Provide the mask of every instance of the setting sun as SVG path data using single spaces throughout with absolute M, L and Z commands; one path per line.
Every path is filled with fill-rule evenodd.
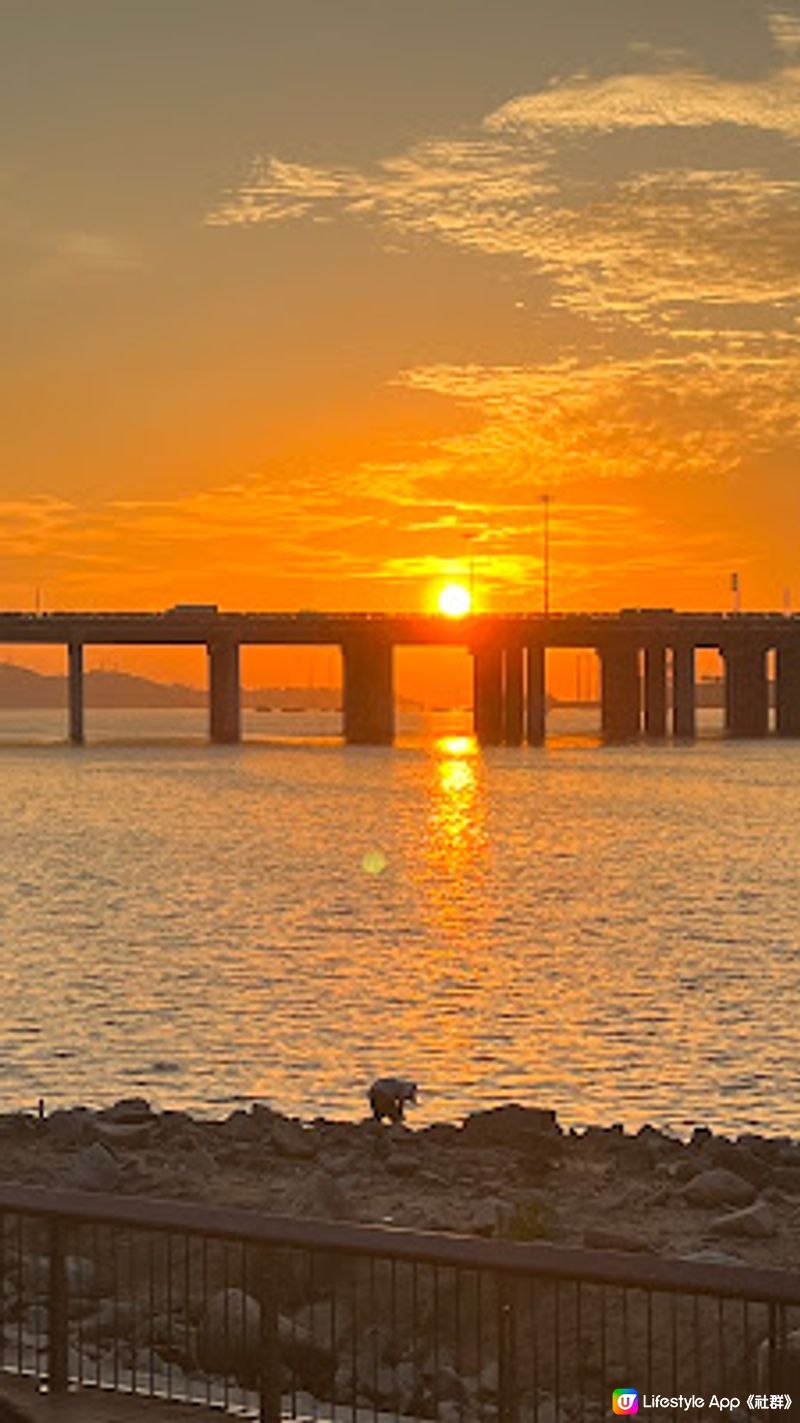
M 460 618 L 466 616 L 471 610 L 471 596 L 469 590 L 461 584 L 447 584 L 440 592 L 438 598 L 438 608 L 440 613 L 451 618 Z

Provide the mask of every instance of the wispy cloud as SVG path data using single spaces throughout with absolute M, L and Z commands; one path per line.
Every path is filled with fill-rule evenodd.
M 687 70 L 567 79 L 537 93 L 513 99 L 490 114 L 473 134 L 428 140 L 367 170 L 311 168 L 270 157 L 257 161 L 248 178 L 207 215 L 210 226 L 248 225 L 301 219 L 367 221 L 389 234 L 412 234 L 494 256 L 514 258 L 551 278 L 554 303 L 604 323 L 630 323 L 666 334 L 676 325 L 685 330 L 688 304 L 790 307 L 790 328 L 800 305 L 800 270 L 796 260 L 800 213 L 800 181 L 787 174 L 780 145 L 800 139 L 800 68 L 785 67 L 759 80 L 734 82 Z M 716 150 L 711 134 L 704 143 L 704 167 L 663 166 L 663 135 L 681 130 L 712 131 L 720 138 Z M 724 132 L 730 125 L 778 144 L 762 165 L 731 168 Z M 601 146 L 620 131 L 637 136 L 625 173 L 607 168 Z M 772 18 L 786 52 L 794 32 L 786 16 Z M 586 170 L 585 149 L 599 144 L 596 167 Z
M 81 230 L 65 230 L 47 236 L 40 241 L 41 256 L 35 266 L 36 275 L 54 279 L 95 275 L 128 273 L 140 270 L 144 265 L 141 252 L 131 241 L 120 236 L 102 232 Z
M 785 68 L 759 81 L 735 82 L 690 70 L 661 73 L 638 73 L 615 75 L 599 80 L 583 76 L 561 83 L 549 90 L 513 99 L 487 118 L 484 126 L 490 132 L 514 132 L 533 140 L 568 134 L 610 133 L 619 130 L 679 128 L 703 128 L 725 125 L 784 136 L 794 140 L 800 138 L 800 70 Z
M 781 55 L 790 61 L 800 61 L 800 16 L 780 10 L 776 10 L 770 15 L 769 20 L 770 31 L 776 48 Z

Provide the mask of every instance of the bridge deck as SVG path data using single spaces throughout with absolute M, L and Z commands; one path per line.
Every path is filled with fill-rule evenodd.
M 358 636 L 393 645 L 433 645 L 474 646 L 488 643 L 541 642 L 553 647 L 592 647 L 620 637 L 638 642 L 689 643 L 697 647 L 718 647 L 726 642 L 745 638 L 771 646 L 800 638 L 800 616 L 777 613 L 736 614 L 634 610 L 615 613 L 553 613 L 546 619 L 539 613 L 487 614 L 458 619 L 426 614 L 233 612 L 192 614 L 139 612 L 0 613 L 0 643 L 61 644 L 72 642 L 100 645 L 201 645 L 224 639 L 251 645 L 340 645 Z

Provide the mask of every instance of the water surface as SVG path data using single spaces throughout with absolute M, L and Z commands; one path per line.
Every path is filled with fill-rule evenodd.
M 106 1101 L 141 1092 L 158 1103 L 218 1114 L 257 1097 L 301 1115 L 361 1116 L 365 1086 L 376 1074 L 394 1070 L 418 1079 L 423 1096 L 415 1121 L 458 1118 L 471 1108 L 514 1098 L 557 1108 L 565 1123 L 654 1121 L 684 1131 L 698 1121 L 729 1130 L 759 1129 L 800 1134 L 800 1073 L 798 1069 L 800 745 L 730 742 L 710 734 L 693 745 L 599 748 L 585 731 L 595 716 L 561 714 L 560 733 L 545 750 L 477 752 L 455 723 L 413 727 L 394 750 L 343 748 L 335 738 L 336 718 L 249 714 L 249 730 L 269 739 L 232 748 L 208 747 L 202 713 L 90 713 L 91 744 L 80 751 L 58 743 L 64 722 L 50 712 L 0 714 L 0 848 L 3 864 L 0 1055 L 3 1106 Z

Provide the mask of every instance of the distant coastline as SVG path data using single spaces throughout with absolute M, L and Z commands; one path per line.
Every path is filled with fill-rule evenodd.
M 208 699 L 206 689 L 179 683 L 167 683 L 115 669 L 96 668 L 86 671 L 84 680 L 86 706 L 102 709 L 206 709 Z M 65 676 L 40 673 L 32 669 L 12 663 L 0 663 L 0 710 L 32 710 L 65 709 L 67 705 L 67 682 Z M 341 706 L 341 690 L 334 687 L 279 686 L 242 689 L 243 705 L 261 711 L 338 711 Z M 400 705 L 415 706 L 414 702 L 400 698 Z

